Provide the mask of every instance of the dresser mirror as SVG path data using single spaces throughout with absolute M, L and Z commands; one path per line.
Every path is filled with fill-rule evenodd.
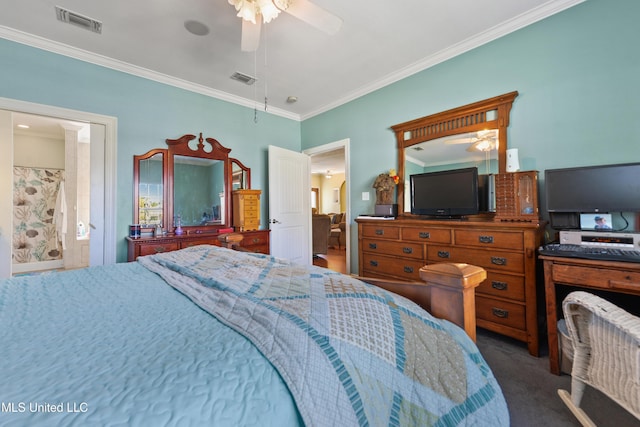
M 397 186 L 397 196 L 398 212 L 406 214 L 410 213 L 409 191 L 408 184 L 410 175 L 423 172 L 462 168 L 477 165 L 479 174 L 506 173 L 507 128 L 512 103 L 518 93 L 512 92 L 506 94 L 396 125 L 391 127 L 396 136 L 398 155 L 398 165 L 397 172 L 400 180 Z
M 250 170 L 238 160 L 229 158 L 230 149 L 223 146 L 217 140 L 188 134 L 176 139 L 166 139 L 168 148 L 151 150 L 143 155 L 134 156 L 134 220 L 136 224 L 141 224 L 142 232 L 151 231 L 158 225 L 171 234 L 179 224 L 186 233 L 197 233 L 214 232 L 220 228 L 225 228 L 231 226 L 231 190 L 250 188 Z
M 182 227 L 195 226 L 224 225 L 227 218 L 225 204 L 226 200 L 225 181 L 225 161 L 181 155 L 173 155 L 173 223 L 177 226 L 178 220 Z
M 409 175 L 471 167 L 477 167 L 480 175 L 498 174 L 498 159 L 499 129 L 490 129 L 481 131 L 448 136 L 426 141 L 404 148 L 405 170 L 405 185 L 408 189 Z M 410 196 L 409 191 L 404 192 L 404 212 L 410 212 Z
M 142 155 L 138 155 L 134 156 L 134 223 L 143 225 L 144 228 L 150 228 L 159 225 L 163 227 L 166 215 L 166 195 L 164 182 L 166 182 L 166 149 L 154 149 Z

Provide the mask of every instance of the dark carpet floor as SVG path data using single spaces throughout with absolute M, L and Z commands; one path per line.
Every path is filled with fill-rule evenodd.
M 537 358 L 529 355 L 526 344 L 479 328 L 477 334 L 477 344 L 481 352 L 493 371 L 501 387 L 507 402 L 513 427 L 565 427 L 574 427 L 580 424 L 558 396 L 557 389 L 562 388 L 570 390 L 571 377 L 565 374 L 558 376 L 550 373 L 546 342 L 542 347 L 541 356 Z M 597 390 L 587 387 L 581 405 L 584 410 L 599 427 L 625 427 L 640 426 L 640 421 L 631 415 Z

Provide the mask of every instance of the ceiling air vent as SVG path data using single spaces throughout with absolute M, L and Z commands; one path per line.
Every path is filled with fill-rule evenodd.
M 63 8 L 59 6 L 55 7 L 57 19 L 63 22 L 72 24 L 78 26 L 96 33 L 101 34 L 102 24 L 101 22 L 96 20 L 69 10 Z
M 239 72 L 235 72 L 235 73 L 231 75 L 231 78 L 235 80 L 239 81 L 248 85 L 252 85 L 256 80 L 257 79 L 253 77 Z

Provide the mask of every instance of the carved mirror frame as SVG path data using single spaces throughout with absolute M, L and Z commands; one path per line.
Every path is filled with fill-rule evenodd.
M 514 100 L 519 93 L 516 91 L 413 120 L 390 127 L 396 135 L 398 163 L 397 172 L 399 179 L 397 190 L 398 215 L 407 215 L 404 211 L 405 153 L 405 148 L 427 141 L 437 139 L 442 137 L 490 129 L 498 129 L 498 173 L 506 173 L 507 128 L 509 124 L 510 111 Z
M 174 212 L 175 206 L 174 199 L 174 178 L 175 156 L 182 156 L 223 161 L 224 173 L 224 206 L 220 206 L 224 211 L 224 222 L 219 224 L 195 225 L 183 225 L 183 229 L 199 232 L 214 232 L 218 229 L 229 227 L 232 222 L 232 212 L 231 191 L 237 189 L 251 189 L 251 170 L 237 159 L 229 157 L 230 148 L 224 147 L 220 142 L 213 138 L 203 139 L 201 132 L 199 136 L 187 134 L 177 139 L 166 139 L 167 148 L 161 148 L 153 149 L 142 155 L 134 155 L 134 224 L 140 224 L 140 188 L 143 161 L 148 160 L 158 155 L 162 156 L 161 162 L 162 178 L 162 213 L 163 217 L 160 223 L 165 230 L 173 233 L 174 227 Z M 151 232 L 153 227 L 149 226 L 141 231 L 145 232 Z M 197 145 L 191 142 L 197 138 Z

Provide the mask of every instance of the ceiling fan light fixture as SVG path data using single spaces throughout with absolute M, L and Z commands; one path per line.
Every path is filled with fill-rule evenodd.
M 280 13 L 280 9 L 277 8 L 271 0 L 256 0 L 259 13 L 261 14 L 263 19 L 263 23 L 268 23 L 277 17 Z
M 271 0 L 228 0 L 229 4 L 233 5 L 238 12 L 237 16 L 256 25 L 256 21 L 261 15 L 263 23 L 269 23 L 279 15 L 282 10 L 286 10 L 290 4 L 290 0 L 278 0 L 275 2 Z
M 244 20 L 249 21 L 255 24 L 256 22 L 256 15 L 259 14 L 257 5 L 254 0 L 228 0 L 229 4 L 233 5 L 238 13 L 237 16 Z

